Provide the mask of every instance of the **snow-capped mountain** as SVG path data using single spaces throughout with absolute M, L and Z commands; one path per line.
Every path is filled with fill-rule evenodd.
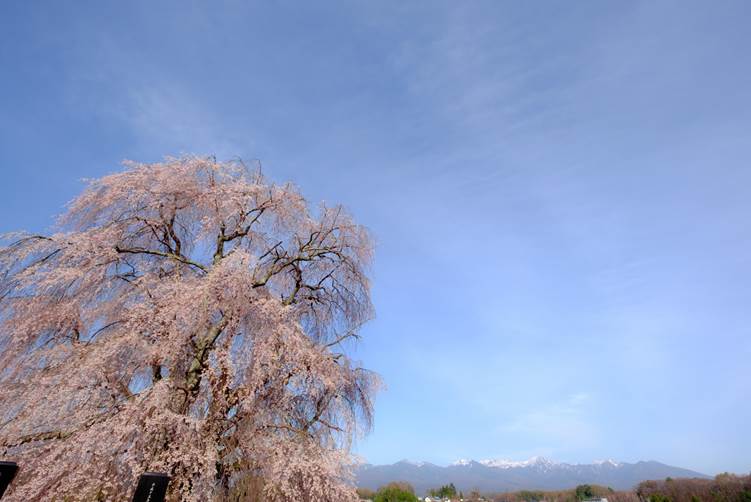
M 480 460 L 479 463 L 488 467 L 492 467 L 504 469 L 512 468 L 525 467 L 550 468 L 558 464 L 543 457 L 536 456 L 524 461 L 516 461 L 501 459 L 494 459 Z
M 452 463 L 451 466 L 464 466 L 469 465 L 474 462 L 481 464 L 485 466 L 503 469 L 525 467 L 549 468 L 559 464 L 543 457 L 536 456 L 524 461 L 516 461 L 504 459 L 487 459 L 478 461 L 467 459 L 460 459 Z
M 686 477 L 708 477 L 703 474 L 653 461 L 630 463 L 617 462 L 613 460 L 602 460 L 587 464 L 572 464 L 557 462 L 541 457 L 534 457 L 527 460 L 519 461 L 500 459 L 475 460 L 461 459 L 445 467 L 425 462 L 400 461 L 395 464 L 378 466 L 366 464 L 357 469 L 358 486 L 375 489 L 392 481 L 406 481 L 413 485 L 418 493 L 424 493 L 428 490 L 452 482 L 461 490 L 478 489 L 485 492 L 497 492 L 530 489 L 550 490 L 571 488 L 584 483 L 596 484 L 619 489 L 630 489 L 643 480 Z

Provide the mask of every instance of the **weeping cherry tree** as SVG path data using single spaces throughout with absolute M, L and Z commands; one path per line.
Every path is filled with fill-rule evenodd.
M 353 362 L 348 352 L 362 325 L 373 316 L 366 273 L 373 253 L 369 233 L 338 206 L 312 208 L 292 185 L 276 185 L 239 163 L 186 156 L 154 164 L 127 163 L 125 171 L 95 180 L 69 206 L 49 235 L 7 234 L 0 252 L 0 458 L 16 460 L 22 468 L 7 496 L 9 500 L 127 500 L 140 472 L 161 471 L 171 475 L 169 500 L 216 500 L 227 494 L 238 481 L 249 476 L 262 480 L 265 501 L 356 501 L 351 481 L 351 441 L 370 426 L 373 394 L 379 384 L 376 377 Z

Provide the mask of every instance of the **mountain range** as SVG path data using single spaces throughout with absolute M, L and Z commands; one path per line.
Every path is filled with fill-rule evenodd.
M 641 461 L 634 463 L 617 462 L 610 460 L 595 462 L 591 464 L 572 464 L 556 462 L 540 457 L 534 457 L 525 461 L 493 460 L 460 460 L 448 466 L 440 466 L 426 462 L 410 462 L 405 460 L 389 465 L 362 464 L 356 469 L 356 480 L 359 487 L 374 489 L 393 481 L 407 481 L 413 486 L 418 494 L 426 493 L 428 489 L 440 487 L 451 482 L 460 490 L 467 491 L 477 489 L 483 492 L 499 492 L 523 490 L 555 490 L 572 488 L 580 484 L 596 484 L 610 487 L 617 490 L 631 489 L 642 481 L 655 479 L 676 478 L 709 478 L 704 474 L 654 461 Z

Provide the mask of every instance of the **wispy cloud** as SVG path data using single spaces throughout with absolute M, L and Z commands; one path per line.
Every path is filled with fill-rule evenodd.
M 523 412 L 500 426 L 497 432 L 501 437 L 510 436 L 522 436 L 528 440 L 530 444 L 535 444 L 554 455 L 566 445 L 576 444 L 578 448 L 587 449 L 596 447 L 600 440 L 600 431 L 590 412 L 596 403 L 592 396 L 585 392 L 577 392 L 558 402 L 548 404 Z
M 115 115 L 129 126 L 135 135 L 142 141 L 164 145 L 165 151 L 177 151 L 181 153 L 190 153 L 215 154 L 220 157 L 234 156 L 247 148 L 247 144 L 243 145 L 226 128 L 221 119 L 203 105 L 179 84 L 162 82 L 147 86 L 141 85 L 128 88 L 122 107 L 114 111 Z

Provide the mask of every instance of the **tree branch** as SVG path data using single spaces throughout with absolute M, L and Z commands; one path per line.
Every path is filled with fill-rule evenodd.
M 169 258 L 187 265 L 193 266 L 204 272 L 208 272 L 207 268 L 199 263 L 193 261 L 181 255 L 142 248 L 122 248 L 119 246 L 115 246 L 115 251 L 119 253 L 138 254 L 145 254 Z

